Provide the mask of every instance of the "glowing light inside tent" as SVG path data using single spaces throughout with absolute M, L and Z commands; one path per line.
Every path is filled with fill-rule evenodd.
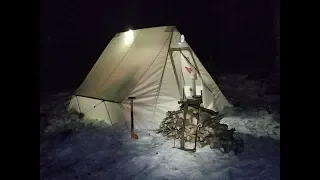
M 185 41 L 185 36 L 182 34 L 181 33 L 178 44 L 180 45 L 181 44 Z
M 132 43 L 134 38 L 134 35 L 132 30 L 131 29 L 126 32 L 125 33 L 125 44 L 127 45 Z
M 180 42 L 183 43 L 185 39 L 184 35 L 182 34 L 180 38 Z
M 191 94 L 192 94 L 190 90 L 191 87 L 189 86 L 184 86 L 184 88 L 185 94 L 187 98 L 191 98 Z M 196 86 L 196 95 L 199 96 L 201 95 L 202 86 Z

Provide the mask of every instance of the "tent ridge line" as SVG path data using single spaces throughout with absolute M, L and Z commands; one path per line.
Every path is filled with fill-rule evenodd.
M 141 29 L 139 32 L 139 33 L 132 44 L 131 45 L 130 47 L 121 60 L 114 69 L 111 73 L 106 80 L 95 93 L 94 95 L 96 95 L 106 83 L 109 79 L 111 76 L 119 66 L 123 60 L 127 55 L 130 51 L 132 47 L 138 38 L 142 31 Z

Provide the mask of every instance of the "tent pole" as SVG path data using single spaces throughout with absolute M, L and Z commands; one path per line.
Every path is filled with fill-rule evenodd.
M 131 138 L 133 139 L 137 139 L 138 138 L 136 134 L 134 132 L 134 124 L 133 109 L 133 99 L 135 99 L 135 97 L 129 97 L 128 99 L 132 100 L 131 101 Z
M 185 131 L 186 119 L 187 112 L 188 110 L 188 101 L 184 101 L 186 102 L 182 102 L 184 103 L 183 118 L 182 130 L 181 135 L 180 145 L 180 149 L 184 150 L 185 148 L 185 139 L 184 135 Z
M 181 98 L 182 96 L 180 89 L 181 89 L 179 80 L 175 65 L 174 59 L 173 56 L 173 52 L 172 51 L 168 52 L 170 53 L 171 62 L 173 69 L 174 73 L 178 88 L 180 96 L 180 99 L 183 99 Z
M 194 72 L 192 72 L 192 95 L 191 96 L 192 98 L 196 98 L 196 86 L 197 74 Z

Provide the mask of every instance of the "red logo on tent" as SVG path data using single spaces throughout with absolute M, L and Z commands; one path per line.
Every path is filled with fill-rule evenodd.
M 188 72 L 191 73 L 192 72 L 192 68 L 186 67 L 185 67 Z

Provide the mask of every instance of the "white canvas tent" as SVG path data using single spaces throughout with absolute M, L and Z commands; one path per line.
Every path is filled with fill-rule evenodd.
M 179 32 L 174 26 L 162 26 L 128 31 L 116 34 L 101 55 L 81 85 L 76 91 L 69 105 L 69 110 L 83 113 L 88 118 L 104 120 L 112 124 L 123 122 L 130 122 L 130 101 L 127 97 L 137 97 L 134 101 L 134 118 L 135 128 L 142 129 L 154 129 L 159 128 L 160 123 L 165 116 L 167 111 L 178 110 L 179 106 L 178 101 L 189 96 L 189 90 L 192 83 L 191 76 L 197 75 L 196 86 L 197 95 L 200 95 L 202 89 L 204 107 L 215 111 L 222 112 L 225 107 L 231 107 L 231 105 L 222 93 L 210 75 L 201 63 L 198 58 Z

